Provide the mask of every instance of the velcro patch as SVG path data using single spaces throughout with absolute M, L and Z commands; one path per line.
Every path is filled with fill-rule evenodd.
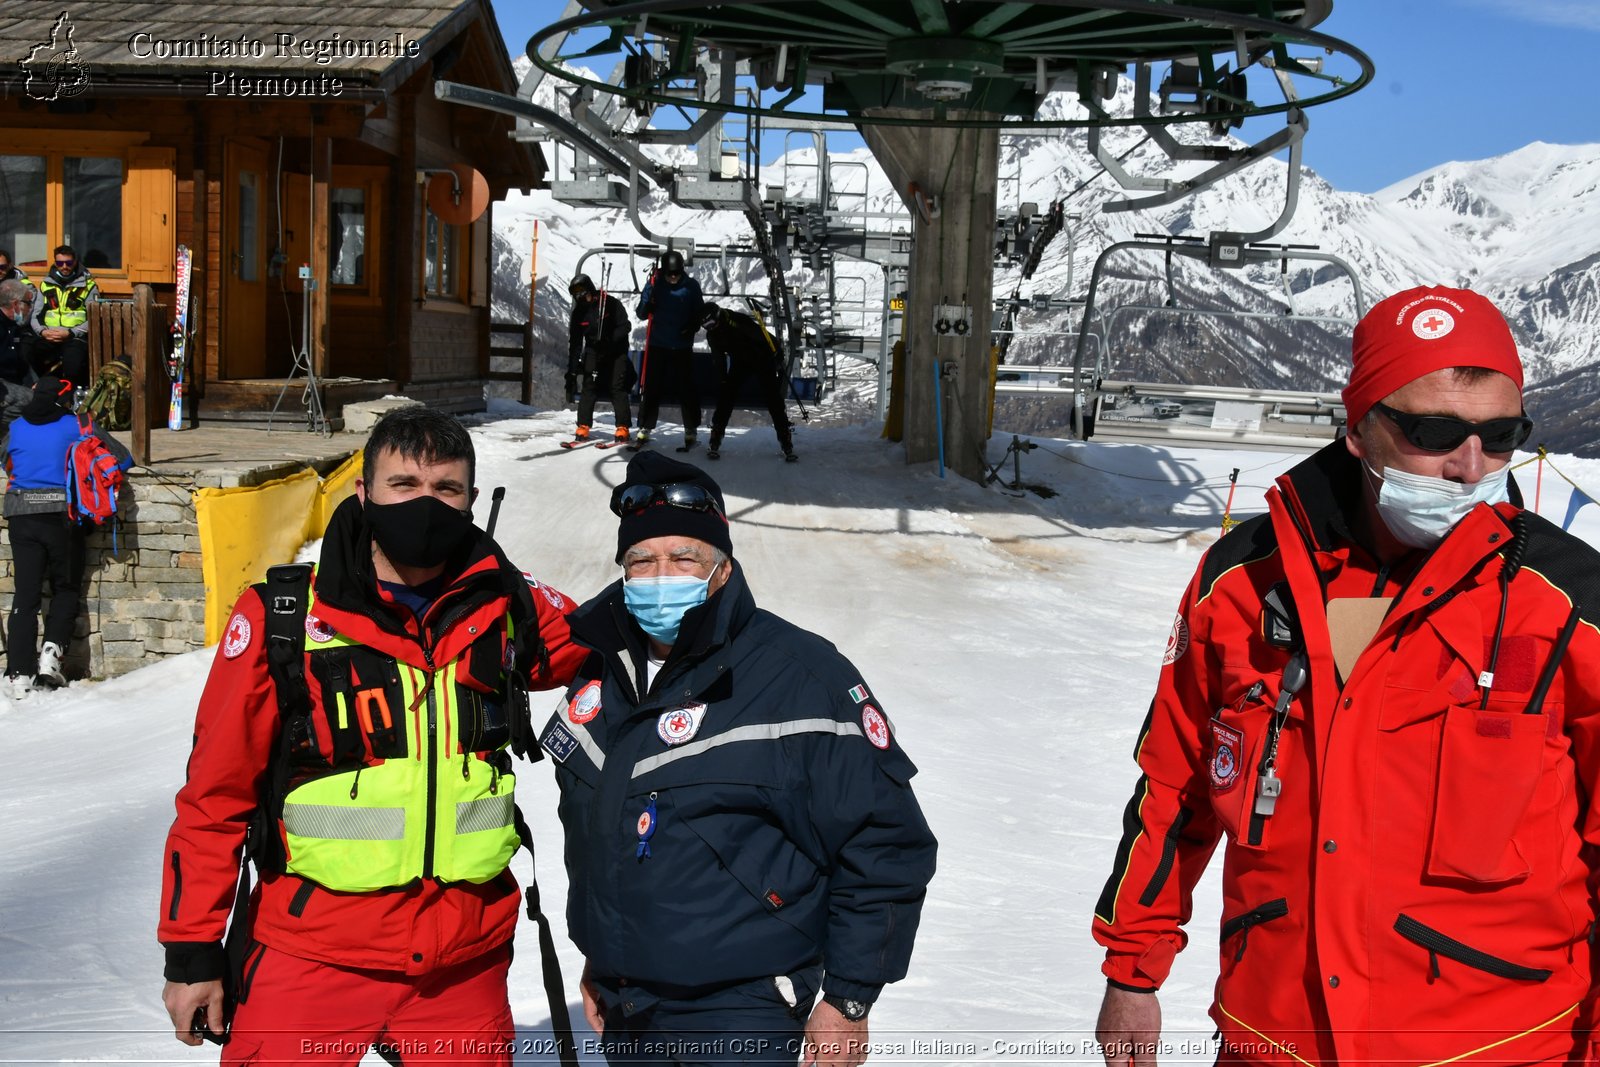
M 540 743 L 559 762 L 564 762 L 578 746 L 578 739 L 559 721 L 554 721 Z
M 1476 732 L 1479 736 L 1497 738 L 1511 739 L 1513 725 L 1510 719 L 1504 716 L 1484 714 L 1479 713 L 1475 718 L 1476 726 Z

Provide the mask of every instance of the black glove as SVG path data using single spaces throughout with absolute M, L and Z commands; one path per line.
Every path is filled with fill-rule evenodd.
M 570 399 L 578 390 L 578 375 L 571 373 L 567 373 L 564 378 L 565 390 L 565 395 Z

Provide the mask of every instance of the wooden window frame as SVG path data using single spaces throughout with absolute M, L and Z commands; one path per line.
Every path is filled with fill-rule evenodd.
M 467 295 L 472 252 L 471 227 L 447 223 L 438 218 L 441 234 L 448 230 L 453 232 L 455 249 L 452 290 L 449 294 L 432 292 L 426 288 L 427 268 L 427 225 L 430 217 L 437 219 L 423 198 L 421 205 L 422 221 L 420 232 L 422 246 L 418 261 L 417 283 L 419 303 L 424 310 L 468 313 L 472 310 Z
M 385 225 L 389 169 L 381 166 L 335 164 L 332 169 L 331 188 L 359 188 L 363 190 L 365 201 L 365 278 L 362 283 L 353 285 L 329 284 L 329 298 L 344 306 L 377 306 L 384 303 Z
M 129 274 L 133 268 L 137 205 L 129 202 L 133 151 L 147 143 L 148 134 L 110 131 L 51 131 L 27 129 L 3 129 L 0 133 L 5 155 L 44 157 L 45 163 L 46 199 L 46 249 L 51 250 L 61 245 L 65 217 L 64 162 L 66 158 L 114 158 L 121 161 L 123 172 L 120 266 L 116 268 L 90 268 L 102 292 L 109 295 L 131 295 L 133 284 Z M 42 269 L 47 273 L 50 267 L 48 259 Z

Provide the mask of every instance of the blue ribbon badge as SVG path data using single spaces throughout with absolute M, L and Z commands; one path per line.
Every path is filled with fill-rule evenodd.
M 636 859 L 650 858 L 651 852 L 649 842 L 656 829 L 658 817 L 656 803 L 656 793 L 652 792 L 649 797 L 646 808 L 639 816 L 637 822 L 637 829 L 639 840 L 636 852 Z

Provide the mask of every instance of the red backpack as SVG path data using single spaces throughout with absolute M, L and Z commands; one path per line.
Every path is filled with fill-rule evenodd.
M 80 437 L 68 448 L 66 459 L 66 476 L 69 515 L 79 523 L 90 522 L 101 525 L 116 514 L 119 493 L 123 483 L 123 473 L 116 456 L 112 454 L 94 430 L 92 422 L 79 416 Z

